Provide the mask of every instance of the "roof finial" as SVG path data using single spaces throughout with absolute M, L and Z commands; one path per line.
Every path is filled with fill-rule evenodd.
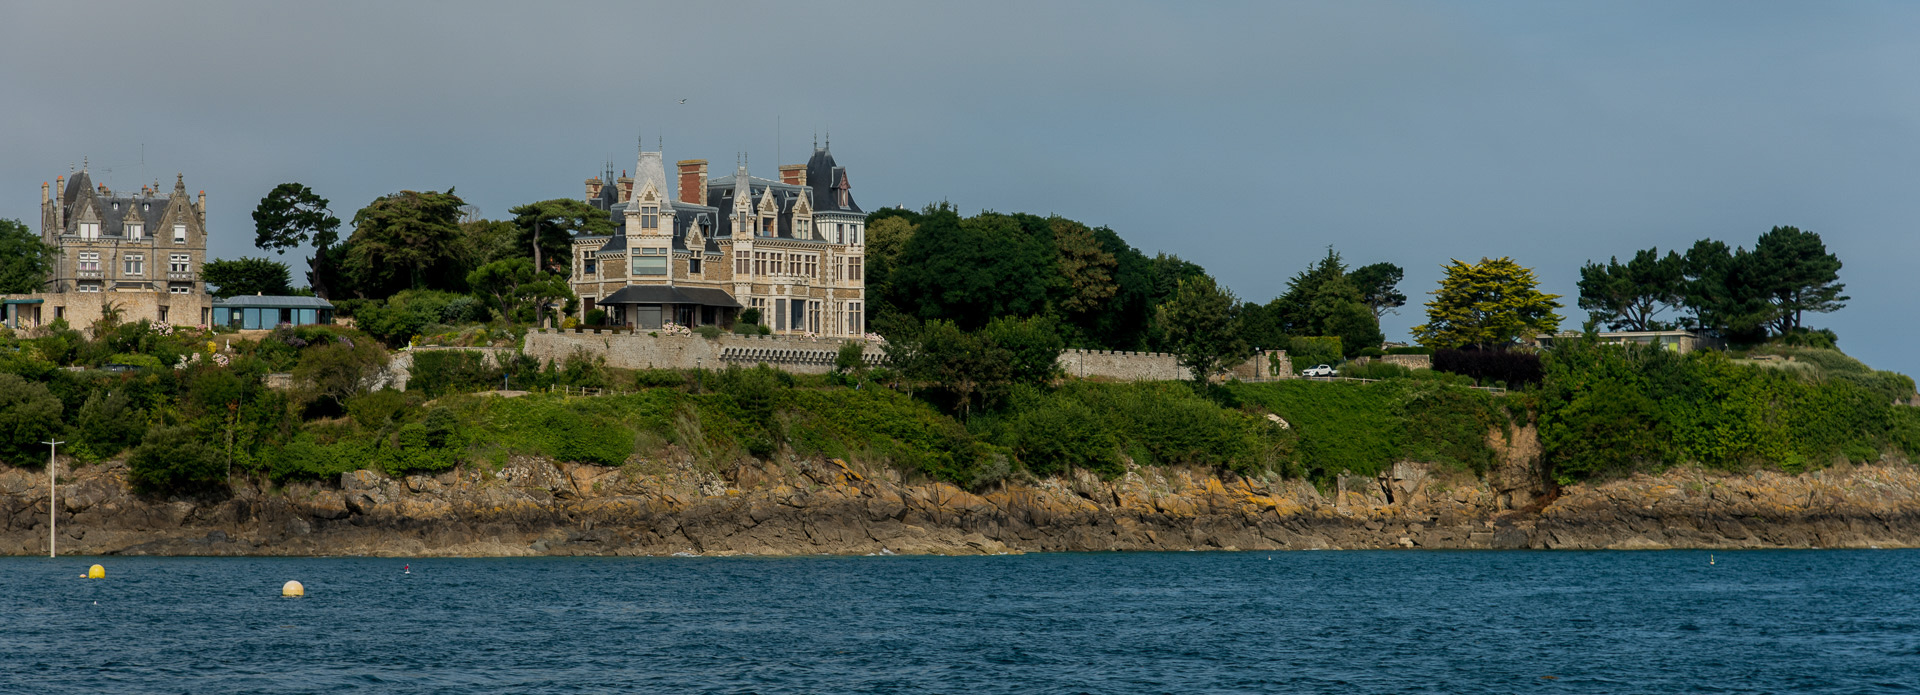
M 819 149 L 820 140 L 819 138 L 819 134 L 816 130 L 813 135 L 812 145 L 815 150 Z
M 88 171 L 88 158 L 85 156 L 83 156 L 83 162 L 81 166 L 81 171 L 84 172 Z
M 656 141 L 656 150 L 660 152 L 664 152 L 663 137 L 657 134 Z
M 830 151 L 831 143 L 830 127 L 826 131 L 826 149 Z

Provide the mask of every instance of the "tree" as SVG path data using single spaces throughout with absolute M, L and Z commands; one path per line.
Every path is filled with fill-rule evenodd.
M 1579 307 L 1614 330 L 1652 331 L 1669 329 L 1672 324 L 1655 320 L 1655 316 L 1681 302 L 1684 290 L 1686 262 L 1677 252 L 1670 252 L 1664 257 L 1659 256 L 1657 249 L 1640 250 L 1626 265 L 1613 258 L 1605 265 L 1590 263 L 1581 268 Z
M 201 279 L 213 287 L 212 294 L 220 298 L 245 295 L 286 295 L 292 292 L 290 284 L 290 269 L 286 264 L 262 258 L 244 258 L 208 261 L 201 267 Z
M 348 336 L 334 336 L 327 344 L 310 346 L 301 351 L 299 360 L 293 370 L 295 380 L 311 385 L 320 395 L 333 399 L 336 405 L 345 408 L 348 401 L 369 391 L 388 363 L 387 353 L 381 345 L 366 336 L 357 341 Z
M 43 441 L 52 440 L 62 427 L 63 404 L 43 383 L 26 380 L 11 373 L 0 373 L 0 462 L 22 467 L 38 467 L 46 461 L 48 450 Z
M 404 289 L 463 289 L 464 274 L 459 274 L 453 252 L 460 235 L 459 221 L 464 203 L 450 188 L 446 193 L 405 191 L 380 197 L 358 212 L 353 219 L 355 230 L 347 243 L 345 267 L 355 282 L 356 292 L 364 296 L 383 298 Z
M 1461 348 L 1500 349 L 1511 345 L 1522 336 L 1555 331 L 1562 318 L 1553 311 L 1563 306 L 1555 300 L 1560 296 L 1540 293 L 1534 272 L 1504 257 L 1497 259 L 1482 259 L 1478 264 L 1468 264 L 1455 259 L 1447 267 L 1439 288 L 1433 291 L 1434 299 L 1426 303 L 1429 322 L 1411 329 L 1422 344 L 1436 348 Z
M 996 316 L 1031 316 L 1043 312 L 1053 268 L 1054 249 L 1046 236 L 1047 220 L 1029 215 L 983 214 L 962 220 L 950 207 L 929 208 L 901 255 L 899 266 L 893 274 L 889 300 L 903 313 L 921 320 L 951 320 L 964 330 L 978 329 Z
M 1250 354 L 1248 346 L 1233 330 L 1238 301 L 1231 292 L 1221 289 L 1212 278 L 1203 274 L 1180 281 L 1171 301 L 1161 305 L 1157 313 L 1159 325 L 1164 334 L 1163 341 L 1179 358 L 1181 365 L 1188 367 L 1197 386 L 1205 385 L 1210 377 L 1246 359 Z
M 284 183 L 277 186 L 260 201 L 252 215 L 256 228 L 256 247 L 281 253 L 311 241 L 316 249 L 324 249 L 332 246 L 337 240 L 340 220 L 331 214 L 328 200 L 315 194 L 310 188 L 298 183 Z
M 1268 312 L 1278 323 L 1278 330 L 1284 335 L 1305 337 L 1320 336 L 1338 336 L 1349 357 L 1366 348 L 1379 346 L 1383 341 L 1375 311 L 1366 302 L 1364 293 L 1351 279 L 1339 254 L 1330 248 L 1325 257 L 1289 280 L 1287 291 L 1270 303 Z
M 488 303 L 511 323 L 523 308 L 534 307 L 536 315 L 533 319 L 538 322 L 540 310 L 553 301 L 574 298 L 564 279 L 551 274 L 535 272 L 532 261 L 526 258 L 515 258 L 494 262 L 475 270 L 467 276 L 467 281 L 475 296 Z
M 145 492 L 195 492 L 219 487 L 227 481 L 227 466 L 216 451 L 206 445 L 202 436 L 188 426 L 156 428 L 147 434 L 142 444 L 134 449 L 128 460 L 128 479 L 135 489 Z
M 1056 251 L 1055 265 L 1057 270 L 1056 305 L 1067 314 L 1081 314 L 1101 309 L 1119 291 L 1112 274 L 1118 263 L 1114 256 L 1102 249 L 1092 231 L 1080 223 L 1057 217 L 1049 219 Z
M 1684 255 L 1685 281 L 1683 285 L 1683 302 L 1694 314 L 1694 321 L 1700 329 L 1717 334 L 1736 342 L 1758 342 L 1765 339 L 1768 325 L 1775 317 L 1775 309 L 1768 300 L 1767 281 L 1763 278 L 1751 252 L 1712 240 L 1700 240 Z
M 1774 309 L 1772 327 L 1776 335 L 1785 335 L 1803 328 L 1804 312 L 1829 313 L 1844 307 L 1850 297 L 1842 295 L 1845 285 L 1837 280 L 1842 263 L 1835 254 L 1829 253 L 1819 235 L 1790 226 L 1776 226 L 1759 238 L 1752 255 Z
M 615 226 L 607 213 L 579 200 L 567 199 L 554 199 L 517 206 L 508 211 L 515 216 L 512 223 L 516 230 L 514 255 L 534 259 L 534 241 L 538 240 L 540 271 L 550 271 L 570 268 L 572 239 L 577 235 L 601 236 L 613 234 Z
M 458 267 L 467 273 L 493 262 L 527 255 L 526 249 L 518 245 L 519 230 L 511 221 L 475 219 L 460 222 L 460 237 L 454 248 Z
M 1403 269 L 1391 263 L 1381 262 L 1357 268 L 1348 274 L 1348 279 L 1360 290 L 1362 303 L 1368 307 L 1377 321 L 1387 313 L 1397 313 L 1397 309 L 1405 304 L 1407 297 L 1397 290 L 1397 285 L 1404 277 Z
M 1002 352 L 1007 363 L 1008 379 L 1012 382 L 1039 386 L 1049 383 L 1060 374 L 1059 357 L 1065 346 L 1052 320 L 1045 318 L 1024 319 L 1009 317 L 998 317 L 989 322 L 979 333 L 988 348 Z
M 23 223 L 17 220 L 0 219 L 0 294 L 13 293 L 37 293 L 42 291 L 58 257 L 58 249 L 44 243 Z

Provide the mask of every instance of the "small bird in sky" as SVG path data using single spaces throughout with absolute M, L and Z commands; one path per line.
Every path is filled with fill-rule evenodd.
M 678 103 L 684 105 L 687 101 L 687 99 L 683 98 L 679 99 Z

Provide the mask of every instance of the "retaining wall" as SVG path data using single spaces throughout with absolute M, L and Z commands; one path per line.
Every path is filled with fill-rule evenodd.
M 802 338 L 724 334 L 715 340 L 699 336 L 654 336 L 646 333 L 599 331 L 592 329 L 545 329 L 530 332 L 525 336 L 524 351 L 542 361 L 561 361 L 578 350 L 605 357 L 607 366 L 628 369 L 724 369 L 729 363 L 750 366 L 761 363 L 793 373 L 822 374 L 831 372 L 838 352 L 846 340 L 834 338 Z M 878 365 L 885 357 L 877 345 L 865 343 L 864 359 L 870 364 Z

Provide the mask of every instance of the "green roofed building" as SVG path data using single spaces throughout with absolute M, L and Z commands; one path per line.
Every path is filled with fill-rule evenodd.
M 240 329 L 271 329 L 283 324 L 293 325 L 330 324 L 333 318 L 334 305 L 323 299 L 304 296 L 242 296 L 214 300 L 213 311 L 217 323 Z

